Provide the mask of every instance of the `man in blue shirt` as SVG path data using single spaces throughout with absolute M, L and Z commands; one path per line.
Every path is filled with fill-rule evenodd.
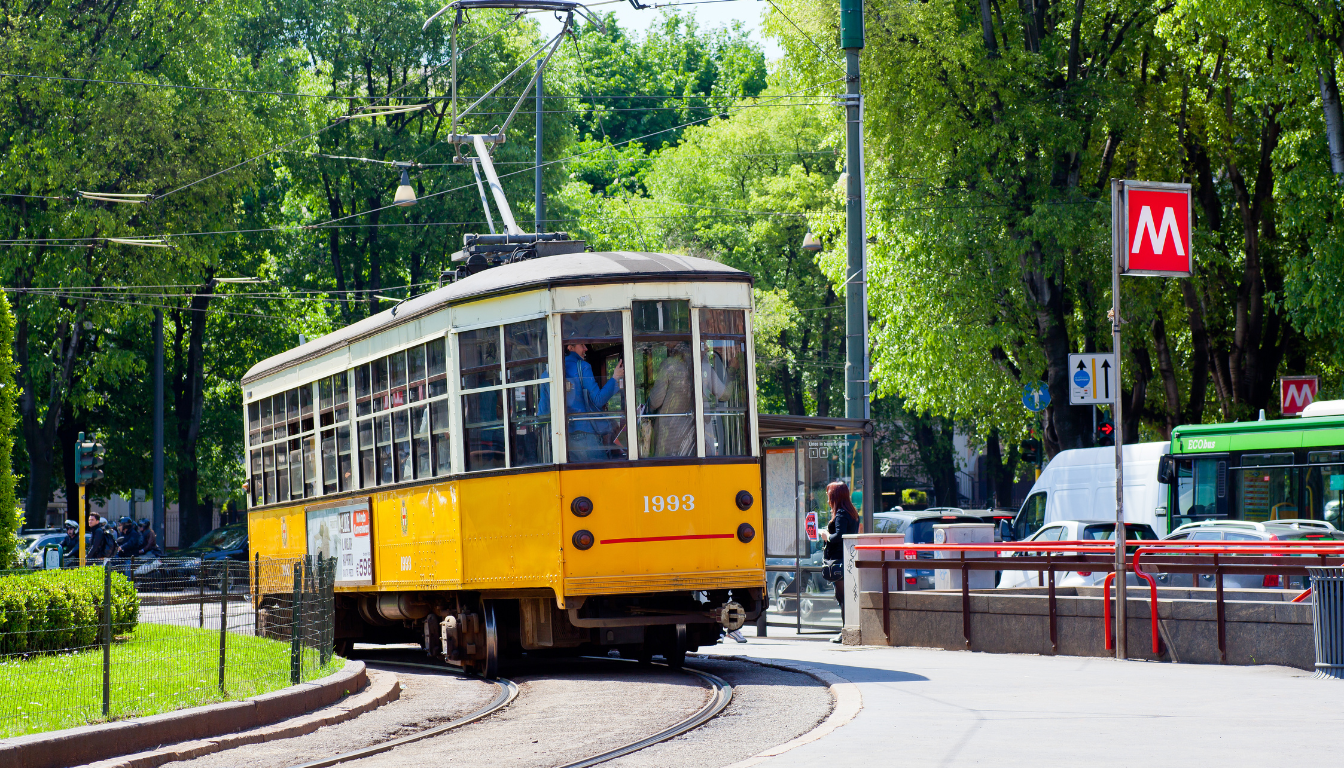
M 601 387 L 597 385 L 591 366 L 586 360 L 587 344 L 567 344 L 564 362 L 566 411 L 569 418 L 568 449 L 570 461 L 598 461 L 610 458 L 600 436 L 610 431 L 610 417 L 604 417 L 603 409 L 622 384 L 624 376 L 623 361 L 619 362 L 605 385 Z

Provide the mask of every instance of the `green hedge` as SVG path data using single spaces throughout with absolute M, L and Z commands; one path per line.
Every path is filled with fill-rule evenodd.
M 77 569 L 35 571 L 0 576 L 0 654 L 8 654 L 65 650 L 89 646 L 98 643 L 104 588 L 104 571 L 102 567 L 91 566 Z M 114 571 L 112 575 L 112 615 L 114 634 L 128 633 L 136 627 L 139 611 L 139 598 L 133 585 L 125 576 Z

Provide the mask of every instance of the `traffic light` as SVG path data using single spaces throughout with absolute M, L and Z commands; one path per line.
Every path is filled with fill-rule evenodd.
M 1113 446 L 1115 437 L 1115 427 L 1108 421 L 1102 421 L 1097 428 L 1097 446 Z
M 1033 438 L 1022 441 L 1020 448 L 1020 458 L 1024 463 L 1031 464 L 1036 464 L 1040 462 L 1041 456 L 1041 442 Z
M 80 432 L 75 445 L 76 469 L 76 481 L 80 486 L 103 478 L 104 474 L 101 468 L 104 462 L 105 447 L 98 441 L 85 439 L 85 433 Z

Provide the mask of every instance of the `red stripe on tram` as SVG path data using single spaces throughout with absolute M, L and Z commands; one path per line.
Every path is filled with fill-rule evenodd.
M 729 533 L 727 534 L 708 534 L 630 538 L 611 539 L 601 540 L 601 544 L 636 543 L 710 539 L 729 539 L 734 538 L 734 534 Z

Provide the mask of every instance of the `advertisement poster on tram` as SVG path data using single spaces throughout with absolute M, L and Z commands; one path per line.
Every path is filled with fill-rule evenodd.
M 335 557 L 337 561 L 335 586 L 356 586 L 372 584 L 370 504 L 368 498 L 306 509 L 308 554 L 314 556 L 321 554 L 324 558 Z

